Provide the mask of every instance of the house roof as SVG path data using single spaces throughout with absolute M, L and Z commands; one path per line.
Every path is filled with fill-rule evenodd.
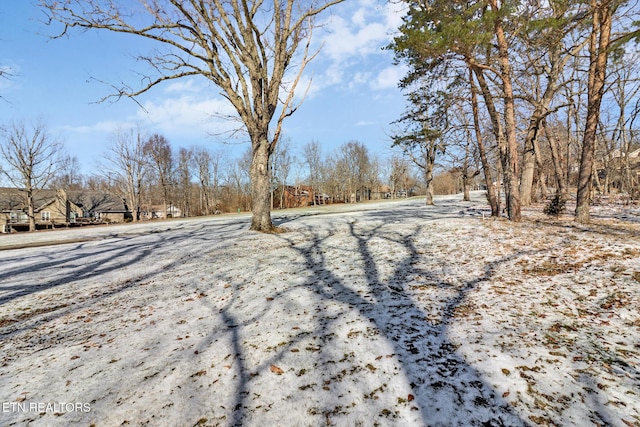
M 613 150 L 612 150 L 608 156 L 609 159 L 612 159 L 624 157 L 627 154 L 621 150 L 617 148 Z M 629 159 L 635 159 L 639 157 L 640 157 L 640 148 L 637 149 L 632 151 L 630 151 L 628 155 Z
M 0 190 L 0 211 L 8 211 L 23 210 L 27 209 L 26 194 L 24 189 L 2 187 Z M 33 191 L 34 205 L 36 212 L 56 200 L 58 196 L 57 190 L 43 189 Z
M 123 213 L 130 212 L 122 198 L 107 193 L 87 191 L 67 191 L 66 196 L 67 200 L 86 211 L 102 213 Z M 25 192 L 23 189 L 0 187 L 0 212 L 27 210 L 27 205 L 25 199 Z M 35 211 L 37 212 L 54 202 L 58 197 L 60 190 L 46 189 L 34 190 L 34 201 Z
M 68 191 L 67 193 L 69 200 L 88 212 L 107 213 L 125 213 L 129 211 L 124 200 L 120 197 L 108 193 L 91 191 Z

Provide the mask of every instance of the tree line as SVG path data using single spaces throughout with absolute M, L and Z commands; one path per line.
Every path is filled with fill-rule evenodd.
M 546 199 L 550 192 L 562 203 L 576 194 L 575 218 L 580 222 L 590 221 L 589 205 L 596 191 L 606 194 L 612 191 L 625 192 L 637 199 L 639 170 L 636 156 L 640 143 L 637 130 L 640 82 L 637 65 L 638 55 L 636 44 L 638 13 L 635 3 L 618 0 L 483 1 L 435 0 L 403 0 L 407 11 L 398 35 L 388 47 L 395 53 L 396 62 L 406 64 L 409 71 L 400 84 L 407 98 L 407 112 L 398 120 L 399 130 L 393 141 L 410 152 L 418 148 L 428 163 L 433 164 L 435 156 L 455 141 L 464 157 L 472 153 L 481 167 L 494 217 L 504 209 L 511 220 L 520 221 L 522 208 L 539 198 Z
M 77 158 L 66 155 L 63 147 L 58 140 L 52 138 L 43 122 L 37 121 L 32 123 L 16 122 L 0 127 L 2 142 L 0 146 L 0 170 L 6 184 L 24 190 L 28 218 L 35 218 L 34 193 L 45 188 L 62 189 L 69 193 L 95 192 L 112 194 L 123 199 L 132 213 L 133 221 L 151 217 L 154 212 L 161 217 L 170 217 L 179 209 L 181 216 L 195 216 L 251 210 L 253 204 L 249 171 L 251 148 L 237 158 L 231 158 L 226 147 L 196 146 L 174 149 L 169 140 L 160 134 L 146 135 L 140 128 L 120 129 L 111 135 L 109 146 L 102 155 L 94 173 L 84 174 Z M 290 187 L 310 189 L 311 197 L 306 204 L 349 203 L 375 199 L 405 197 L 423 191 L 419 174 L 406 157 L 397 152 L 385 158 L 371 152 L 363 142 L 349 140 L 331 152 L 324 151 L 320 142 L 311 140 L 296 151 L 292 141 L 285 137 L 271 159 L 269 192 L 271 208 L 293 207 L 284 203 L 285 191 Z

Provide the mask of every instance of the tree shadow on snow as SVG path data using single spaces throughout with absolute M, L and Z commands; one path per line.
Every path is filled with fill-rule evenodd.
M 48 321 L 79 310 L 94 304 L 103 299 L 113 296 L 152 278 L 158 273 L 168 270 L 184 262 L 179 250 L 172 250 L 173 245 L 185 244 L 185 234 L 179 230 L 151 233 L 153 237 L 143 234 L 109 236 L 112 238 L 99 243 L 89 243 L 69 244 L 40 248 L 41 253 L 34 257 L 12 257 L 13 251 L 7 251 L 3 253 L 6 269 L 0 272 L 0 306 L 12 304 L 24 297 L 51 290 L 58 287 L 67 287 L 76 283 L 83 285 L 71 299 L 52 298 L 49 305 L 44 304 L 35 311 L 26 311 L 17 317 L 2 319 L 3 336 L 14 335 L 30 327 L 33 320 L 44 314 Z M 190 245 L 195 239 L 210 240 L 215 239 L 214 228 L 212 224 L 188 230 L 189 234 L 186 244 Z M 128 273 L 121 279 L 114 277 L 110 283 L 104 283 L 104 276 L 138 265 L 152 266 L 143 273 Z M 221 224 L 222 228 L 232 226 L 240 230 L 244 229 L 244 224 Z M 95 282 L 89 286 L 84 286 L 86 281 Z M 13 267 L 12 263 L 19 263 L 20 267 Z
M 358 291 L 346 280 L 334 272 L 337 266 L 325 257 L 324 252 L 335 230 L 320 230 L 309 228 L 302 232 L 308 239 L 297 245 L 288 235 L 281 235 L 303 259 L 311 275 L 304 285 L 325 302 L 337 302 L 358 312 L 361 317 L 368 319 L 392 346 L 409 384 L 425 425 L 517 426 L 526 424 L 492 388 L 472 366 L 456 351 L 457 346 L 449 337 L 449 328 L 456 310 L 465 300 L 468 293 L 480 283 L 491 279 L 495 266 L 510 259 L 503 259 L 487 265 L 483 275 L 454 287 L 446 282 L 434 280 L 428 286 L 445 289 L 450 297 L 442 304 L 440 320 L 428 320 L 425 312 L 416 303 L 408 288 L 411 276 L 434 277 L 432 272 L 422 270 L 417 263 L 421 256 L 411 237 L 424 231 L 422 225 L 406 234 L 381 230 L 385 223 L 400 221 L 408 215 L 415 220 L 416 211 L 426 219 L 442 219 L 441 213 L 451 212 L 450 208 L 419 208 L 382 214 L 382 225 L 368 230 L 359 228 L 356 220 L 348 223 L 348 232 L 357 250 L 351 256 L 359 260 L 364 269 L 360 272 L 365 278 L 366 291 Z M 383 278 L 371 249 L 374 239 L 384 239 L 399 251 L 407 254 L 397 263 L 391 277 Z M 335 402 L 326 402 L 327 423 Z M 372 212 L 365 214 L 375 218 L 378 213 Z

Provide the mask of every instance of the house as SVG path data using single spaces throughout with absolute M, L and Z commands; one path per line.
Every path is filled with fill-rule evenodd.
M 123 198 L 108 193 L 91 191 L 68 191 L 68 198 L 82 210 L 82 217 L 88 220 L 88 222 L 117 223 L 129 221 L 133 218 L 132 214 Z
M 147 219 L 154 219 L 165 218 L 165 205 L 153 205 L 150 211 L 145 212 L 143 216 Z M 181 209 L 172 204 L 166 204 L 166 213 L 168 218 L 175 218 L 182 217 L 182 213 Z
M 71 191 L 43 189 L 33 191 L 36 229 L 41 229 L 89 224 L 119 222 L 124 222 L 132 219 L 132 215 L 123 198 L 106 193 L 87 191 Z M 13 188 L 0 188 L 0 232 L 23 231 L 28 231 L 29 227 L 28 209 L 25 190 Z
M 277 189 L 275 193 L 273 202 L 274 208 L 288 208 L 308 206 L 313 204 L 314 196 L 313 189 L 309 186 L 300 185 L 294 186 L 287 186 L 282 187 L 282 186 Z
M 68 199 L 66 193 L 62 190 L 49 190 L 43 189 L 33 191 L 33 200 L 36 229 L 54 228 L 58 226 L 68 226 L 77 222 L 78 218 L 82 218 L 83 212 L 80 207 Z M 0 188 L 0 231 L 5 232 L 29 230 L 28 206 L 24 189 L 8 188 Z
M 630 177 L 640 178 L 640 148 L 627 153 L 619 149 L 615 149 L 606 155 L 600 154 L 599 161 L 596 162 L 596 166 L 598 178 L 607 193 L 614 189 L 628 192 L 633 189 L 628 188 L 630 183 L 628 181 Z

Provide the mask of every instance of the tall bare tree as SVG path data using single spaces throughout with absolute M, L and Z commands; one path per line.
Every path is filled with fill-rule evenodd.
M 212 191 L 212 156 L 208 149 L 202 146 L 192 147 L 192 160 L 196 177 L 199 183 L 200 191 L 201 210 L 205 215 L 209 215 L 210 212 Z
M 488 159 L 486 144 L 481 130 L 478 97 L 478 90 L 474 78 L 473 70 L 468 66 L 469 75 L 470 99 L 472 114 L 475 139 L 478 150 L 478 154 L 482 166 L 485 184 L 487 191 L 487 196 L 491 209 L 491 217 L 500 217 L 500 199 L 497 195 L 490 163 Z
M 372 167 L 372 159 L 368 149 L 362 142 L 352 140 L 340 146 L 336 156 L 336 168 L 343 183 L 343 193 L 347 193 L 342 198 L 348 202 L 359 202 L 369 197 Z
M 192 147 L 193 154 L 192 159 L 195 169 L 195 174 L 200 186 L 202 210 L 206 216 L 219 210 L 219 191 L 222 171 L 221 170 L 221 163 L 224 157 L 224 153 L 220 150 L 212 151 L 203 146 Z
M 274 190 L 279 189 L 279 194 L 280 199 L 278 203 L 279 208 L 285 208 L 289 206 L 284 206 L 285 198 L 285 190 L 294 161 L 294 158 L 291 152 L 291 140 L 288 138 L 284 138 L 280 143 L 275 151 L 271 161 L 272 177 L 272 208 L 274 205 Z
M 60 143 L 54 139 L 47 133 L 45 125 L 41 121 L 37 121 L 28 126 L 22 122 L 13 122 L 6 126 L 0 127 L 0 133 L 2 140 L 0 147 L 0 173 L 6 177 L 11 185 L 23 191 L 24 204 L 26 205 L 30 231 L 35 231 L 36 227 L 35 220 L 35 214 L 34 197 L 39 190 L 46 188 L 63 164 L 62 148 Z
M 85 178 L 81 171 L 80 163 L 77 157 L 67 156 L 62 156 L 60 165 L 57 172 L 50 182 L 50 187 L 58 189 L 62 189 L 66 191 L 71 190 L 82 190 L 85 182 Z
M 191 216 L 191 190 L 192 184 L 191 180 L 193 175 L 193 163 L 194 150 L 181 147 L 178 152 L 178 155 L 176 171 L 176 181 L 178 192 L 178 197 L 180 201 L 180 205 L 182 212 L 182 216 L 186 217 Z
M 142 193 L 144 177 L 147 163 L 144 148 L 143 136 L 141 135 L 140 130 L 134 129 L 128 130 L 119 130 L 114 133 L 111 145 L 104 157 L 106 161 L 104 167 L 104 171 L 110 180 L 115 180 L 126 203 L 133 216 L 133 221 L 138 221 L 140 218 L 142 199 Z
M 38 0 L 53 21 L 61 22 L 64 26 L 61 34 L 65 34 L 72 28 L 106 30 L 150 39 L 166 47 L 169 51 L 143 58 L 160 74 L 145 79 L 144 87 L 137 89 L 121 88 L 116 95 L 134 97 L 147 91 L 163 81 L 190 76 L 203 76 L 222 90 L 222 95 L 233 105 L 251 141 L 252 155 L 250 170 L 252 186 L 252 217 L 251 229 L 266 232 L 274 231 L 270 213 L 270 189 L 269 162 L 280 136 L 284 120 L 298 108 L 293 95 L 306 66 L 315 55 L 309 48 L 315 16 L 344 0 L 275 0 L 268 2 L 261 0 L 139 0 L 139 2 L 111 0 Z
M 316 205 L 318 198 L 317 196 L 320 191 L 321 175 L 321 151 L 319 142 L 314 140 L 306 144 L 303 148 L 303 155 L 304 163 L 308 167 L 309 177 L 309 184 L 312 188 L 312 192 L 314 193 L 313 204 Z
M 400 155 L 394 154 L 388 164 L 388 179 L 390 190 L 390 197 L 394 199 L 400 190 L 406 190 L 409 173 L 411 165 L 410 165 L 406 155 Z
M 169 192 L 172 181 L 172 177 L 174 170 L 174 161 L 170 144 L 166 138 L 161 135 L 154 134 L 144 143 L 143 152 L 147 158 L 150 166 L 157 177 L 162 193 L 162 200 L 165 218 L 167 217 L 167 205 Z

